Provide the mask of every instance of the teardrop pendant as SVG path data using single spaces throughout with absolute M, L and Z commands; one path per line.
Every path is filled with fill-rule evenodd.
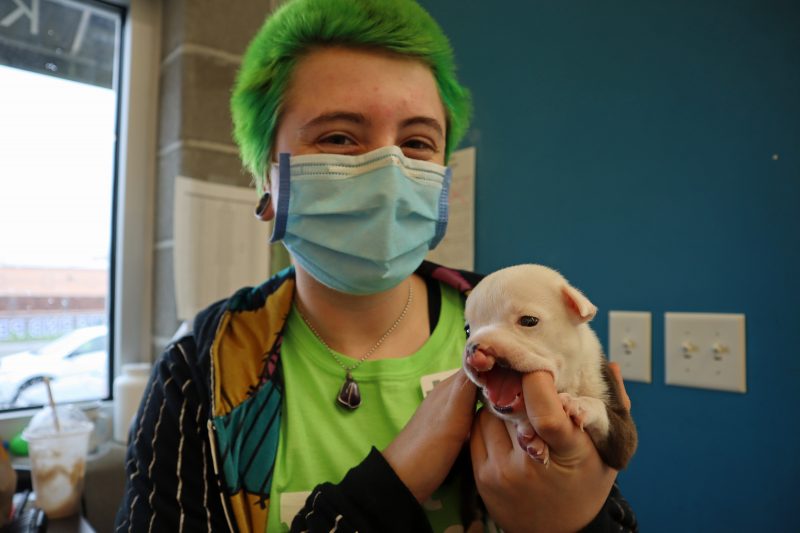
M 361 397 L 359 388 L 357 382 L 352 377 L 352 376 L 348 370 L 346 377 L 344 384 L 343 384 L 337 397 L 337 403 L 343 407 L 354 411 L 361 403 Z

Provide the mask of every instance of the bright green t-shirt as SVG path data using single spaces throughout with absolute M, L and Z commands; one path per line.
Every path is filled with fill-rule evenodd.
M 339 483 L 349 469 L 361 462 L 373 446 L 380 450 L 384 449 L 407 423 L 423 399 L 422 377 L 460 368 L 464 341 L 462 296 L 452 287 L 441 285 L 442 303 L 438 323 L 426 343 L 413 355 L 395 359 L 367 360 L 352 372 L 361 392 L 362 404 L 354 411 L 348 411 L 335 404 L 335 398 L 345 378 L 345 371 L 313 334 L 294 308 L 289 315 L 281 350 L 281 359 L 285 388 L 279 444 L 270 494 L 268 533 L 287 531 L 292 520 L 316 485 L 325 482 Z M 460 526 L 457 481 L 441 486 L 424 506 L 434 531 L 441 532 L 452 526 Z M 345 365 L 351 366 L 357 361 L 339 354 Z

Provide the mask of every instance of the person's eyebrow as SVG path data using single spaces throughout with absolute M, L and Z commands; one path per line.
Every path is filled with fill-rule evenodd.
M 440 136 L 444 137 L 444 129 L 438 120 L 431 117 L 423 116 L 416 116 L 403 120 L 401 123 L 401 127 L 405 127 L 417 124 L 421 124 L 430 127 L 436 131 Z
M 350 122 L 359 125 L 363 125 L 368 123 L 368 119 L 361 113 L 341 111 L 333 111 L 335 112 L 324 113 L 314 118 L 302 126 L 299 130 L 304 131 L 309 129 L 329 122 L 340 121 Z

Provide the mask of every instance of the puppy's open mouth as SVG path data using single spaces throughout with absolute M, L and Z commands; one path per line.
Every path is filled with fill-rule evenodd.
M 484 384 L 484 390 L 488 400 L 497 412 L 507 414 L 514 412 L 517 408 L 522 407 L 522 374 L 510 368 L 501 366 L 496 364 L 493 368 L 485 372 L 478 373 Z

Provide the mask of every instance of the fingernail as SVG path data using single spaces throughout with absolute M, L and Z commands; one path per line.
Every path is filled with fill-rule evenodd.
M 538 450 L 537 450 L 532 446 L 528 446 L 526 450 L 529 455 L 533 458 L 537 460 L 541 460 L 542 452 Z
M 255 210 L 255 215 L 257 218 L 261 218 L 263 214 L 269 205 L 271 197 L 270 192 L 265 192 L 260 199 Z

